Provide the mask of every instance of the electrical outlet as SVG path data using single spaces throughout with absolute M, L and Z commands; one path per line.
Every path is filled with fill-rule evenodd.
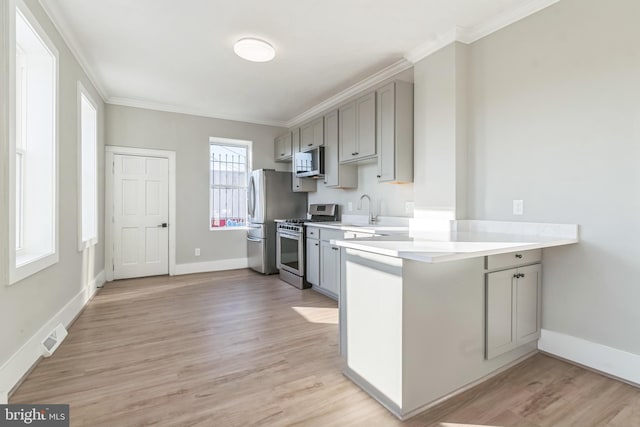
M 347 206 L 347 210 L 350 212 L 353 211 L 353 204 L 352 202 L 348 202 Z
M 523 215 L 524 211 L 524 204 L 523 200 L 513 200 L 513 214 L 516 215 Z
M 200 253 L 200 248 L 195 248 L 195 256 L 200 256 L 201 252 Z
M 405 213 L 408 214 L 412 214 L 414 210 L 414 202 L 410 201 L 406 201 L 408 202 L 405 202 Z

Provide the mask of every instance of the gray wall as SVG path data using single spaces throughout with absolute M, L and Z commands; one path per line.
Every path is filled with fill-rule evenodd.
M 606 2 L 595 0 L 564 0 L 471 45 L 470 68 L 470 153 L 469 160 L 470 218 L 485 219 L 577 223 L 581 225 L 581 243 L 575 246 L 544 250 L 544 328 L 640 354 L 638 327 L 640 323 L 640 262 L 640 78 L 640 2 L 633 0 Z M 513 199 L 524 199 L 525 216 L 515 218 L 511 213 Z
M 242 230 L 209 231 L 209 137 L 220 137 L 253 141 L 252 169 L 268 168 L 286 170 L 288 164 L 274 163 L 274 138 L 283 133 L 286 129 L 276 127 L 143 109 L 111 105 L 107 104 L 106 109 L 106 125 L 105 138 L 108 145 L 169 150 L 176 151 L 177 222 L 176 263 L 181 264 L 243 258 L 247 257 L 246 246 L 246 231 Z M 201 256 L 195 257 L 194 248 L 201 248 Z
M 68 302 L 83 290 L 84 286 L 104 268 L 103 200 L 104 188 L 103 152 L 104 106 L 101 99 L 47 16 L 37 0 L 24 0 L 59 51 L 58 102 L 58 144 L 59 208 L 58 212 L 59 262 L 54 265 L 11 286 L 5 286 L 8 282 L 7 261 L 9 257 L 8 237 L 9 229 L 8 219 L 9 187 L 8 162 L 9 152 L 7 122 L 8 97 L 5 92 L 7 85 L 5 78 L 9 66 L 13 66 L 13 61 L 8 58 L 4 27 L 1 33 L 0 54 L 2 61 L 2 80 L 0 102 L 2 121 L 0 141 L 0 204 L 6 208 L 0 209 L 0 257 L 1 261 L 0 297 L 0 366 Z M 82 82 L 98 104 L 99 225 L 99 244 L 83 253 L 78 251 L 78 187 L 77 80 Z M 6 9 L 4 3 L 0 9 L 1 16 L 0 25 L 4 25 Z

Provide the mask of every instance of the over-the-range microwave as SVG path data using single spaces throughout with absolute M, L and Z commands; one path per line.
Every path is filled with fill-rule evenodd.
M 316 147 L 303 152 L 298 152 L 294 154 L 294 170 L 296 177 L 323 177 L 325 172 L 324 163 L 324 147 Z

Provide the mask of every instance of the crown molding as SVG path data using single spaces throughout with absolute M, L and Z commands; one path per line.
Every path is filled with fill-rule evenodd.
M 244 116 L 224 115 L 202 110 L 168 104 L 157 103 L 152 101 L 147 101 L 121 97 L 112 97 L 104 101 L 108 104 L 145 109 L 196 116 L 223 120 L 227 120 L 240 122 L 279 127 L 287 127 L 287 123 L 283 121 L 269 120 L 258 119 Z
M 104 102 L 109 98 L 108 94 L 92 69 L 89 65 L 89 63 L 83 55 L 76 37 L 71 30 L 71 27 L 57 7 L 54 6 L 55 2 L 47 2 L 44 0 L 37 0 L 47 15 L 86 75 Z
M 470 28 L 465 29 L 462 35 L 462 39 L 457 40 L 467 44 L 472 43 L 497 31 L 503 28 L 527 17 L 560 1 L 561 0 L 529 0 L 519 3 L 515 6 L 495 15 L 481 23 Z
M 334 107 L 365 90 L 369 89 L 403 71 L 413 67 L 412 63 L 403 58 L 366 78 L 344 90 L 330 97 L 295 117 L 286 122 L 286 128 L 294 127 L 315 116 L 325 111 Z
M 456 41 L 461 43 L 470 44 L 503 28 L 527 17 L 535 13 L 560 1 L 561 0 L 528 0 L 502 12 L 472 27 L 463 27 L 457 26 L 447 31 L 440 34 L 408 52 L 404 57 L 413 64 L 438 51 L 442 48 Z

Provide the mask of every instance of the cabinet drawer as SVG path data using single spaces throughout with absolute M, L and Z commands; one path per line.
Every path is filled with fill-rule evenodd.
M 521 251 L 487 256 L 485 259 L 485 268 L 488 270 L 492 270 L 516 266 L 530 264 L 540 262 L 542 259 L 542 249 L 535 249 L 533 250 Z
M 344 232 L 341 230 L 322 228 L 320 231 L 320 239 L 324 241 L 337 240 L 343 240 L 344 238 Z
M 306 237 L 309 238 L 318 239 L 319 237 L 319 229 L 315 227 L 306 227 Z

